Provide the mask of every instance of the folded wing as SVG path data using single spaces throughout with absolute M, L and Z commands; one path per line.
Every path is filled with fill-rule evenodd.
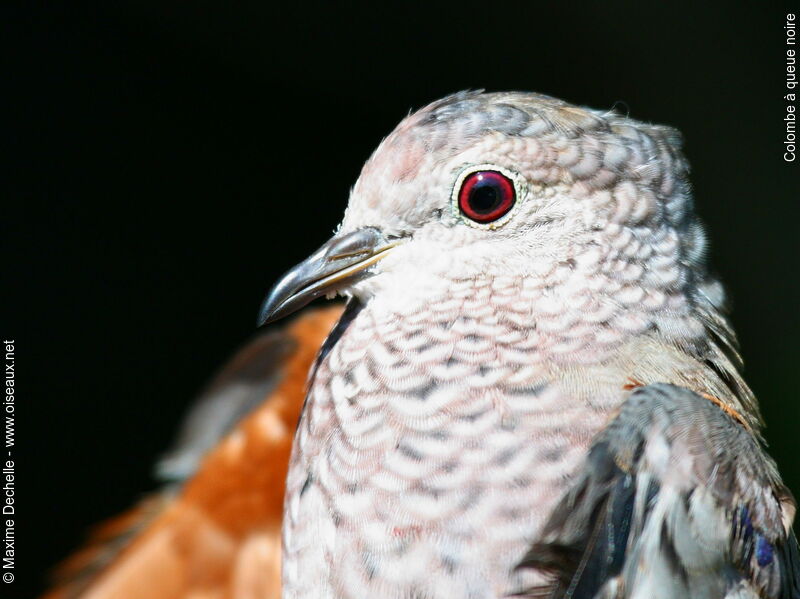
M 800 598 L 800 558 L 792 527 L 796 504 L 779 479 L 776 468 L 753 435 L 710 402 L 687 389 L 658 383 L 636 390 L 604 432 L 596 439 L 574 486 L 550 518 L 539 541 L 530 549 L 519 568 L 536 568 L 550 574 L 550 585 L 523 591 L 524 596 L 575 599 L 603 598 L 690 599 Z
M 343 310 L 338 307 L 308 311 L 285 329 L 267 330 L 241 351 L 217 377 L 190 413 L 177 445 L 159 465 L 160 473 L 171 481 L 163 491 L 122 516 L 100 527 L 87 546 L 66 562 L 60 571 L 60 584 L 46 596 L 50 599 L 84 598 L 89 599 L 177 599 L 217 597 L 236 599 L 267 599 L 280 597 L 280 533 L 284 487 L 292 440 L 305 395 L 306 381 L 318 352 Z

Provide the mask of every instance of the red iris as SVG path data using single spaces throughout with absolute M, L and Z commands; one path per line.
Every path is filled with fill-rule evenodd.
M 472 173 L 465 178 L 458 194 L 458 207 L 465 216 L 478 223 L 487 223 L 497 220 L 507 213 L 514 205 L 516 197 L 513 181 L 498 171 L 485 170 Z

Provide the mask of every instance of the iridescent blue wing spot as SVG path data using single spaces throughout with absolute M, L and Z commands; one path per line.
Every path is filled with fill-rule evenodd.
M 579 599 L 639 597 L 701 599 L 744 597 L 800 599 L 800 564 L 797 542 L 790 528 L 795 504 L 756 437 L 713 404 L 689 390 L 660 383 L 636 390 L 606 429 L 596 438 L 571 490 L 550 517 L 541 536 L 522 561 L 518 568 L 534 568 L 549 574 L 549 585 L 520 591 L 522 596 Z

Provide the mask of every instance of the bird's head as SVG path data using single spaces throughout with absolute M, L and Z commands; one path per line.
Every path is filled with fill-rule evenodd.
M 465 281 L 498 281 L 528 289 L 528 299 L 558 305 L 562 311 L 613 311 L 626 304 L 646 304 L 670 310 L 705 278 L 703 232 L 694 215 L 678 133 L 670 128 L 643 124 L 613 112 L 601 113 L 538 94 L 463 92 L 436 102 L 407 117 L 375 150 L 354 186 L 342 224 L 334 237 L 305 261 L 287 273 L 266 298 L 259 318 L 262 323 L 284 316 L 317 297 L 337 291 L 411 310 L 435 297 L 446 296 L 450 287 Z

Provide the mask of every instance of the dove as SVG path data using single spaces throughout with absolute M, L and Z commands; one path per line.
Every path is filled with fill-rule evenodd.
M 276 282 L 260 309 L 259 322 L 270 340 L 251 369 L 247 355 L 201 400 L 176 451 L 161 466 L 178 481 L 129 542 L 81 583 L 86 597 L 197 597 L 316 599 L 497 599 L 506 597 L 696 599 L 800 598 L 800 555 L 792 527 L 796 505 L 765 448 L 757 402 L 742 376 L 736 338 L 728 320 L 725 290 L 708 265 L 704 229 L 695 211 L 680 134 L 670 127 L 644 123 L 612 111 L 591 110 L 537 93 L 468 91 L 448 96 L 408 116 L 378 146 L 354 184 L 342 222 L 331 240 Z M 318 297 L 344 296 L 345 310 L 308 311 L 281 333 L 272 322 L 293 314 Z M 96 546 L 80 564 L 99 562 Z

